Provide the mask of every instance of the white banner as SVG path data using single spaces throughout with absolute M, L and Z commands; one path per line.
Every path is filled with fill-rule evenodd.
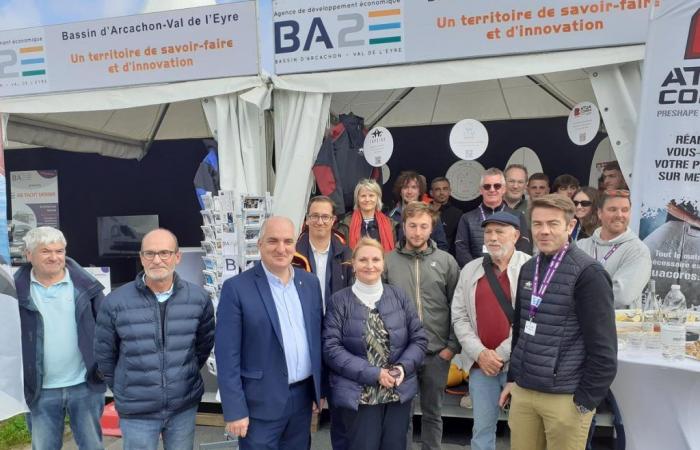
M 700 224 L 699 211 L 700 187 L 700 0 L 664 0 L 663 6 L 654 9 L 647 43 L 643 77 L 642 95 L 636 141 L 636 152 L 632 194 L 634 215 L 632 223 L 650 249 L 653 263 L 652 278 L 656 280 L 656 291 L 663 297 L 670 289 L 670 284 L 679 284 L 690 305 L 700 305 Z
M 659 4 L 661 0 L 546 0 L 535 2 L 524 2 L 520 0 L 496 0 L 490 1 L 446 0 L 275 0 L 273 10 L 276 73 L 280 74 L 453 59 L 571 49 L 637 44 L 645 41 L 651 3 Z
M 241 2 L 84 22 L 0 32 L 0 97 L 40 93 L 101 88 L 258 74 L 257 25 L 255 1 Z
M 19 241 L 30 229 L 40 226 L 49 226 L 60 229 L 59 220 L 58 175 L 56 170 L 42 170 L 40 171 L 16 171 L 10 172 L 11 181 L 10 185 L 11 189 L 10 195 L 13 226 L 13 240 Z

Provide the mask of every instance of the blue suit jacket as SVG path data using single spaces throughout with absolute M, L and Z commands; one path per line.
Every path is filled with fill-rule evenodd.
M 215 340 L 215 352 L 217 367 L 217 376 L 225 421 L 232 421 L 247 417 L 269 420 L 282 418 L 289 393 L 287 369 L 279 321 L 273 297 L 262 265 L 258 263 L 255 267 L 224 282 L 218 307 Z M 316 276 L 294 268 L 294 282 L 301 302 L 309 347 L 315 393 L 315 401 L 319 404 L 321 389 L 321 346 L 322 302 L 319 282 Z

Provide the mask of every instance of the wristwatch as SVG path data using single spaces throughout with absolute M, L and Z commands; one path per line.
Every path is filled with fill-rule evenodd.
M 575 404 L 577 411 L 581 414 L 586 414 L 590 412 L 591 410 L 584 406 L 580 404 Z

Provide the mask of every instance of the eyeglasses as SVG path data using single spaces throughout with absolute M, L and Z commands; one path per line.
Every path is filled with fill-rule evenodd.
M 309 220 L 318 222 L 319 221 L 324 224 L 328 224 L 333 218 L 335 216 L 324 214 L 325 215 L 313 214 L 311 214 L 306 216 Z
M 610 189 L 605 191 L 605 195 L 609 196 L 610 197 L 618 197 L 629 198 L 630 196 L 630 191 L 626 190 L 616 189 Z
M 592 201 L 587 200 L 579 201 L 573 200 L 573 202 L 575 206 L 588 207 L 592 206 Z
M 504 186 L 500 183 L 497 183 L 493 184 L 483 184 L 481 187 L 483 190 L 488 191 L 492 189 L 497 191 L 501 189 Z
M 166 250 L 154 251 L 146 250 L 148 251 L 141 251 L 140 254 L 144 259 L 149 261 L 154 259 L 156 255 L 163 261 L 169 260 L 177 251 Z

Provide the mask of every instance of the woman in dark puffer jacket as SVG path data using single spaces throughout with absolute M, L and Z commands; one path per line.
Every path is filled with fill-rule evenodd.
M 384 252 L 380 243 L 373 239 L 363 237 L 354 249 L 352 262 L 356 280 L 352 286 L 337 292 L 330 299 L 324 321 L 323 340 L 323 356 L 330 373 L 332 420 L 340 423 L 333 424 L 333 450 L 382 450 L 397 449 L 405 450 L 411 402 L 418 390 L 416 371 L 421 364 L 428 343 L 412 301 L 401 289 L 382 283 L 381 278 L 384 267 Z

